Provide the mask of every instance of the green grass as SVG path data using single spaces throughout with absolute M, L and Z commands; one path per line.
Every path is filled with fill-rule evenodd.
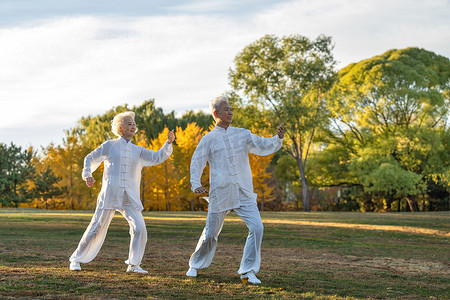
M 406 299 L 450 299 L 450 252 L 449 247 L 450 213 L 344 213 L 262 212 L 265 229 L 262 250 L 262 266 L 258 276 L 263 282 L 261 286 L 241 285 L 237 272 L 247 232 L 244 223 L 232 212 L 226 219 L 214 260 L 210 267 L 200 271 L 196 279 L 187 279 L 188 260 L 202 231 L 206 216 L 206 212 L 144 212 L 149 238 L 142 266 L 150 272 L 146 276 L 125 273 L 129 242 L 128 225 L 120 214 L 116 215 L 111 225 L 104 245 L 96 259 L 88 264 L 82 264 L 82 272 L 73 272 L 68 269 L 68 258 L 76 247 L 92 216 L 93 211 L 51 211 L 28 209 L 0 209 L 0 298 L 85 299 L 123 299 L 127 298 L 188 299 Z

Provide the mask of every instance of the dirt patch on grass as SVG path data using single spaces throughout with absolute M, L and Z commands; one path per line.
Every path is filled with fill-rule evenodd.
M 368 266 L 376 268 L 386 268 L 391 269 L 398 272 L 403 273 L 410 275 L 419 274 L 423 274 L 446 277 L 450 277 L 450 266 L 442 263 L 437 262 L 421 261 L 416 260 L 395 258 L 383 257 L 377 257 L 375 258 L 357 258 L 355 262 L 361 264 L 364 266 Z M 354 262 L 355 260 L 353 257 L 352 259 Z
M 295 266 L 318 270 L 337 270 L 344 269 L 367 270 L 382 270 L 409 275 L 424 275 L 436 277 L 450 278 L 450 265 L 442 262 L 433 262 L 425 260 L 419 260 L 385 257 L 351 256 L 350 255 L 342 256 L 332 253 L 322 251 L 303 249 L 279 248 L 277 249 L 263 249 L 263 262 L 268 268 L 289 269 Z

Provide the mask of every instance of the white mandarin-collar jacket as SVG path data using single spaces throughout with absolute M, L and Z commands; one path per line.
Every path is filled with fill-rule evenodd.
M 165 161 L 171 154 L 173 150 L 172 144 L 165 143 L 161 149 L 157 151 L 149 150 L 126 141 L 123 137 L 116 139 L 107 141 L 86 156 L 84 162 L 84 167 L 82 173 L 83 180 L 91 176 L 101 163 L 104 162 L 104 167 L 102 183 L 102 187 L 97 200 L 97 207 L 107 209 L 121 209 L 125 190 L 134 207 L 138 210 L 144 210 L 140 198 L 140 192 L 141 171 L 144 166 L 151 166 L 159 164 Z
M 202 186 L 200 180 L 203 170 L 208 162 L 210 166 L 210 181 L 209 204 L 208 210 L 213 213 L 220 212 L 239 207 L 240 206 L 239 195 L 239 188 L 251 199 L 256 200 L 257 196 L 253 191 L 253 185 L 248 153 L 264 156 L 269 155 L 277 151 L 281 148 L 283 141 L 277 135 L 269 138 L 260 137 L 250 132 L 250 130 L 228 126 L 227 130 L 217 125 L 213 130 L 208 133 L 202 138 L 195 151 L 191 160 L 190 170 L 191 176 L 191 185 L 192 191 Z

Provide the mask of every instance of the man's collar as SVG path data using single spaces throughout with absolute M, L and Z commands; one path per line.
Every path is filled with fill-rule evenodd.
M 226 128 L 228 129 L 226 129 L 220 126 L 216 125 L 215 124 L 215 129 L 221 132 L 223 132 L 227 131 L 231 128 L 233 127 L 230 125 Z
M 121 136 L 122 137 L 119 137 L 120 142 L 126 144 L 128 144 L 131 140 L 132 139 L 127 139 Z

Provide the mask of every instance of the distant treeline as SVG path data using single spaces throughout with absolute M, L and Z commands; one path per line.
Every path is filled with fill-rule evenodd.
M 320 36 L 313 40 L 297 35 L 279 38 L 271 35 L 267 35 L 244 48 L 236 57 L 229 74 L 231 90 L 226 93 L 234 110 L 233 126 L 245 127 L 262 136 L 273 136 L 280 122 L 285 122 L 286 134 L 283 149 L 274 155 L 266 157 L 251 156 L 254 184 L 261 210 L 420 211 L 448 210 L 450 203 L 450 134 L 448 125 L 450 101 L 450 59 L 426 50 L 417 48 L 395 49 L 336 71 L 330 37 Z M 110 122 L 115 114 L 127 110 L 135 111 L 138 130 L 133 142 L 150 149 L 158 150 L 166 139 L 168 129 L 176 129 L 176 140 L 172 157 L 163 164 L 143 169 L 141 187 L 141 199 L 146 210 L 207 210 L 206 202 L 190 191 L 189 174 L 190 159 L 201 137 L 212 128 L 214 121 L 209 113 L 188 111 L 177 119 L 174 112 L 164 113 L 162 109 L 155 107 L 154 100 L 148 100 L 141 105 L 133 107 L 123 106 L 114 107 L 103 115 L 82 117 L 75 128 L 66 130 L 62 145 L 49 145 L 38 152 L 33 149 L 22 149 L 14 145 L 0 144 L 0 203 L 2 207 L 35 207 L 57 209 L 94 209 L 101 183 L 102 166 L 93 174 L 97 181 L 93 188 L 88 188 L 80 178 L 84 157 L 107 139 L 114 138 L 110 130 Z M 210 184 L 206 168 L 203 178 L 206 187 Z

